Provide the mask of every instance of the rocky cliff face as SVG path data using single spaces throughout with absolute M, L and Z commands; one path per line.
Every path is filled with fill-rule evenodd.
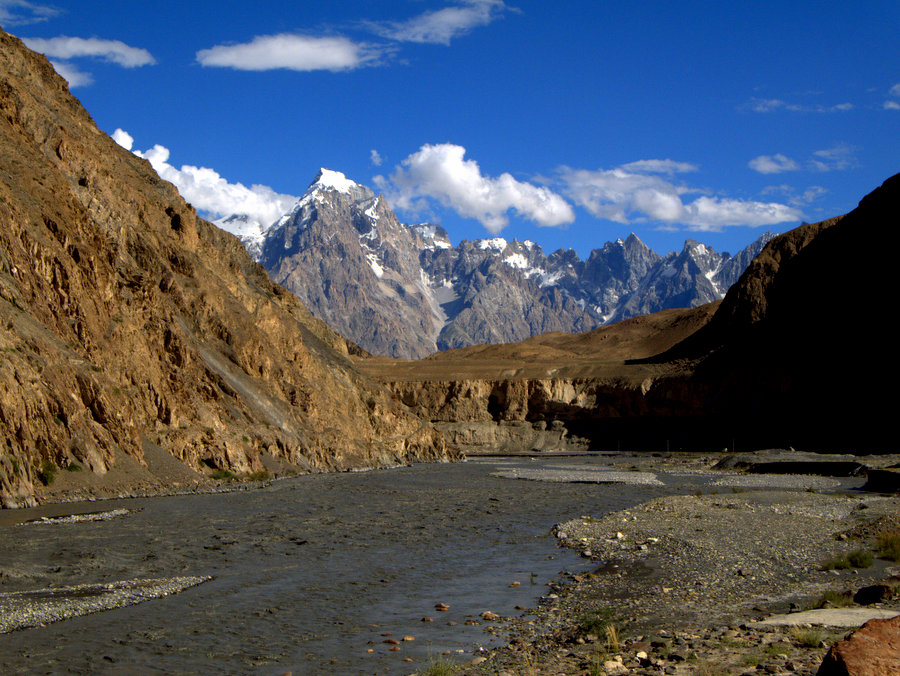
M 98 129 L 45 59 L 29 51 L 16 39 L 0 31 L 0 439 L 0 498 L 4 506 L 31 504 L 55 467 L 79 467 L 99 477 L 128 457 L 146 469 L 145 448 L 163 448 L 199 477 L 215 468 L 244 473 L 263 470 L 262 456 L 276 457 L 298 470 L 335 469 L 448 458 L 441 435 L 406 411 L 379 386 L 357 372 L 348 358 L 348 343 L 309 314 L 297 299 L 269 280 L 264 270 L 250 259 L 238 239 L 201 220 L 170 184 L 161 181 L 147 162 L 122 149 Z M 141 479 L 149 485 L 156 481 L 149 471 Z
M 572 250 L 559 250 L 547 255 L 534 243 L 497 238 L 461 242 L 455 248 L 439 225 L 402 225 L 381 197 L 337 172 L 323 169 L 290 214 L 268 228 L 237 214 L 218 223 L 241 236 L 251 254 L 266 267 L 273 279 L 297 294 L 314 314 L 373 354 L 404 358 L 420 358 L 437 351 L 479 344 L 496 344 L 521 340 L 550 331 L 579 332 L 638 315 L 675 307 L 693 307 L 721 298 L 735 278 L 772 235 L 768 232 L 733 258 L 689 240 L 680 254 L 672 253 L 663 259 L 633 235 L 593 251 L 585 262 Z

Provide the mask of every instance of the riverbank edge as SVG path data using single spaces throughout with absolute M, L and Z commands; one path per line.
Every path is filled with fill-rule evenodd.
M 855 550 L 874 550 L 874 537 L 879 529 L 900 527 L 900 497 L 863 492 L 819 493 L 810 490 L 748 490 L 734 486 L 733 491 L 662 497 L 636 507 L 593 519 L 589 514 L 559 523 L 553 530 L 561 545 L 579 551 L 599 566 L 587 575 L 567 575 L 561 583 L 553 584 L 538 606 L 523 616 L 509 619 L 502 627 L 509 634 L 507 646 L 480 655 L 454 673 L 502 676 L 522 673 L 595 674 L 815 674 L 829 646 L 852 630 L 848 627 L 767 627 L 754 623 L 780 612 L 787 613 L 820 605 L 826 597 L 854 605 L 845 594 L 876 583 L 900 584 L 900 567 L 878 558 L 866 569 L 824 570 L 826 561 Z M 695 469 L 709 470 L 722 456 L 694 456 Z M 807 543 L 779 563 L 779 553 L 799 538 Z M 897 597 L 866 607 L 900 612 Z M 741 517 L 729 520 L 728 528 L 716 532 L 715 526 L 723 511 Z M 671 459 L 657 457 L 650 470 L 672 470 Z M 720 583 L 721 591 L 702 602 L 704 588 Z M 722 563 L 713 570 L 703 570 L 703 563 L 721 557 Z M 602 634 L 605 625 L 615 627 L 615 641 Z M 743 520 L 749 527 L 733 529 L 730 522 Z M 747 537 L 747 529 L 763 534 L 760 538 Z M 699 531 L 709 531 L 709 537 L 696 537 Z M 766 558 L 775 562 L 765 570 Z M 894 458 L 879 458 L 879 465 Z

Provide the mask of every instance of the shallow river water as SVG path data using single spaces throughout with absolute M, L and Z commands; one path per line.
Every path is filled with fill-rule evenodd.
M 0 576 L 0 591 L 188 575 L 214 575 L 213 581 L 164 598 L 0 636 L 0 670 L 4 673 L 181 673 L 408 674 L 424 668 L 430 657 L 448 651 L 460 662 L 471 659 L 473 647 L 495 645 L 484 627 L 464 624 L 487 609 L 503 616 L 521 615 L 514 606 L 532 607 L 562 570 L 577 570 L 586 564 L 572 552 L 557 548 L 549 529 L 560 520 L 626 508 L 655 496 L 690 490 L 690 477 L 664 478 L 665 485 L 642 486 L 604 483 L 552 483 L 493 477 L 498 470 L 533 470 L 549 460 L 482 458 L 456 464 L 424 465 L 390 470 L 297 477 L 258 490 L 62 505 L 15 512 L 15 521 L 42 515 L 125 508 L 132 511 L 111 521 L 13 525 L 11 513 L 0 518 L 0 570 L 16 574 Z M 603 464 L 601 457 L 553 458 L 553 466 Z M 402 643 L 395 652 L 384 641 L 387 634 Z M 437 602 L 451 606 L 445 613 L 435 610 Z

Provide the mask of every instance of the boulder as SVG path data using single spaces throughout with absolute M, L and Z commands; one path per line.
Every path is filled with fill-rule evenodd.
M 881 676 L 900 673 L 900 615 L 884 620 L 874 619 L 867 622 L 858 630 L 850 634 L 842 641 L 832 646 L 826 655 L 817 673 L 818 676 Z

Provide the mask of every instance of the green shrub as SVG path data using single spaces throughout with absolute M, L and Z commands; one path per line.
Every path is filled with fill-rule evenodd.
M 851 592 L 826 591 L 819 599 L 813 607 L 815 609 L 823 608 L 827 605 L 834 607 L 849 607 L 853 602 Z
M 429 655 L 429 664 L 424 671 L 418 672 L 419 676 L 452 676 L 457 673 L 458 667 L 454 662 L 442 656 L 435 657 Z
M 812 627 L 804 628 L 795 626 L 791 628 L 791 635 L 794 641 L 801 646 L 813 648 L 821 646 L 825 638 L 826 634 L 822 629 Z
M 37 471 L 37 478 L 45 485 L 51 485 L 55 479 L 57 471 L 57 467 L 49 460 L 42 461 L 41 468 Z
M 873 562 L 873 556 L 872 552 L 866 549 L 857 549 L 849 554 L 848 557 L 849 563 L 855 568 L 867 568 L 871 566 Z
M 822 565 L 823 570 L 846 570 L 852 568 L 852 566 L 849 560 L 846 556 L 837 556 L 825 561 Z
M 900 533 L 894 532 L 887 532 L 879 535 L 877 541 L 877 555 L 881 558 L 896 562 L 900 562 Z
M 233 481 L 237 479 L 236 475 L 228 470 L 222 469 L 217 469 L 210 475 L 212 479 L 218 480 L 222 480 Z
M 582 614 L 579 619 L 579 627 L 584 634 L 592 634 L 598 637 L 606 637 L 610 627 L 615 629 L 616 621 L 615 612 L 609 608 L 600 608 Z
M 78 472 L 83 470 L 82 466 L 77 463 L 73 461 L 71 461 L 66 465 L 65 469 L 70 472 Z

